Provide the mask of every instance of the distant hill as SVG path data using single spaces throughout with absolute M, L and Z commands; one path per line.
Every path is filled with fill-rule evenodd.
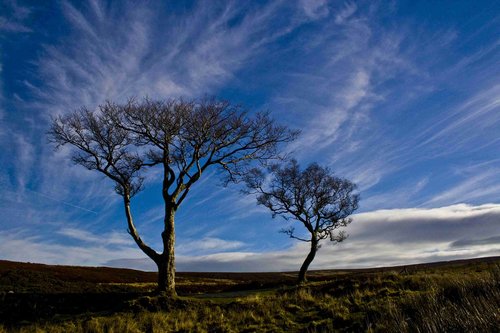
M 112 283 L 152 282 L 156 281 L 156 273 L 152 272 L 147 272 L 129 269 L 102 267 L 69 266 L 57 265 L 50 265 L 34 263 L 26 263 L 0 260 L 0 284 L 5 274 L 16 272 L 24 272 L 41 273 L 47 277 L 68 282 Z
M 100 324 L 100 331 L 124 331 L 124 320 L 133 320 L 133 327 L 140 326 L 142 331 L 151 331 L 151 323 L 162 324 L 154 331 L 179 331 L 178 320 L 191 330 L 198 324 L 204 332 L 224 321 L 224 325 L 232 325 L 230 331 L 244 331 L 252 321 L 254 325 L 249 331 L 264 331 L 274 324 L 272 331 L 333 331 L 334 327 L 342 331 L 368 331 L 368 328 L 379 327 L 383 331 L 403 331 L 401 323 L 425 331 L 429 326 L 441 328 L 435 331 L 468 331 L 497 332 L 500 277 L 500 256 L 474 259 L 380 268 L 339 270 L 315 270 L 308 275 L 310 284 L 296 288 L 297 272 L 265 273 L 197 273 L 182 272 L 176 276 L 176 288 L 181 298 L 171 299 L 153 294 L 156 283 L 156 273 L 117 268 L 65 266 L 0 261 L 0 332 L 6 332 L 5 327 L 33 324 L 29 331 L 38 331 L 37 325 L 62 325 L 59 329 L 46 331 L 68 332 L 68 327 L 80 327 L 81 332 L 97 331 L 91 325 Z M 94 316 L 104 316 L 94 322 Z M 162 318 L 171 318 L 158 320 L 157 311 Z
M 65 292 L 105 291 L 112 287 L 113 292 L 119 289 L 120 284 L 129 284 L 125 289 L 130 291 L 130 284 L 155 284 L 157 280 L 157 274 L 153 272 L 147 272 L 130 269 L 102 267 L 67 266 L 59 265 L 50 265 L 34 263 L 26 263 L 0 260 L 0 292 L 14 291 L 19 292 L 40 292 L 44 293 Z M 190 290 L 197 290 L 196 285 L 202 285 L 206 288 L 210 284 L 210 280 L 217 280 L 227 287 L 233 284 L 237 284 L 241 287 L 247 284 L 247 288 L 269 286 L 293 283 L 296 278 L 296 272 L 243 273 L 219 272 L 178 272 L 177 277 L 177 283 L 181 290 L 188 286 Z M 310 280 L 322 280 L 330 278 L 334 275 L 353 273 L 371 273 L 388 271 L 405 272 L 420 271 L 429 269 L 450 267 L 449 268 L 500 262 L 500 256 L 458 260 L 389 267 L 354 269 L 312 270 L 308 274 Z

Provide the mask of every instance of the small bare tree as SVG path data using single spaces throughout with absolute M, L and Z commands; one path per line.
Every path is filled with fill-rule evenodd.
M 237 181 L 254 162 L 265 162 L 278 158 L 277 144 L 291 140 L 298 134 L 282 126 L 276 126 L 267 113 L 261 113 L 251 116 L 240 107 L 225 101 L 212 100 L 194 101 L 173 100 L 163 101 L 152 101 L 147 99 L 140 103 L 132 100 L 122 106 L 109 102 L 92 111 L 85 108 L 54 119 L 49 134 L 50 141 L 58 147 L 68 144 L 73 147 L 72 161 L 90 170 L 95 170 L 103 174 L 115 183 L 116 192 L 122 196 L 128 225 L 128 231 L 137 245 L 158 267 L 158 291 L 175 296 L 175 258 L 174 254 L 175 236 L 174 226 L 175 214 L 193 186 L 208 168 L 215 167 L 224 175 L 226 182 Z M 163 246 L 162 252 L 157 252 L 142 240 L 135 226 L 131 210 L 131 198 L 142 189 L 145 169 L 160 166 L 163 172 L 162 189 L 165 216 L 161 235 Z
M 306 282 L 306 272 L 320 246 L 319 241 L 329 238 L 332 242 L 342 242 L 346 237 L 345 231 L 335 231 L 348 225 L 351 221 L 350 215 L 358 208 L 359 195 L 354 193 L 356 186 L 348 180 L 336 177 L 328 168 L 322 167 L 317 164 L 310 164 L 305 170 L 301 170 L 297 162 L 293 160 L 284 166 L 274 165 L 269 168 L 269 174 L 264 173 L 261 169 L 254 168 L 244 177 L 250 193 L 258 194 L 258 203 L 270 209 L 273 217 L 280 215 L 286 220 L 293 220 L 302 223 L 311 237 L 302 237 L 295 233 L 294 227 L 281 230 L 290 237 L 298 240 L 311 243 L 310 251 L 302 265 L 299 274 L 298 283 Z

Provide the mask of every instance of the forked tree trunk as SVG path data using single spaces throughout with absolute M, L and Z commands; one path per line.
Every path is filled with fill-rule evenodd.
M 315 256 L 318 248 L 318 240 L 313 236 L 311 240 L 311 248 L 309 253 L 302 265 L 299 273 L 298 282 L 300 284 L 307 282 L 306 274 L 309 266 L 314 259 Z

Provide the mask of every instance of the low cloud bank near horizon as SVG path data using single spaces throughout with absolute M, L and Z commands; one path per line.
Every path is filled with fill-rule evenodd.
M 500 255 L 500 204 L 471 205 L 459 204 L 438 208 L 414 208 L 379 210 L 353 215 L 353 221 L 346 229 L 350 237 L 341 244 L 334 244 L 324 241 L 310 269 L 360 268 L 403 265 L 419 263 Z M 70 238 L 65 244 L 35 236 L 28 236 L 22 233 L 12 234 L 0 233 L 0 259 L 35 262 L 50 264 L 121 267 L 152 271 L 156 270 L 155 264 L 138 249 L 130 238 L 129 243 L 115 232 L 100 235 L 91 234 L 86 231 L 65 228 L 61 232 Z M 247 250 L 249 245 L 254 249 L 260 244 L 247 244 L 229 239 L 210 238 L 190 239 L 180 239 L 177 243 L 176 271 L 201 271 L 210 272 L 221 271 L 244 272 L 297 271 L 308 252 L 309 243 L 297 242 L 287 249 L 261 252 Z M 79 243 L 74 242 L 75 235 L 79 236 Z M 283 235 L 284 244 L 287 238 Z
M 490 204 L 475 206 L 464 204 L 436 208 L 417 208 L 381 210 L 354 215 L 352 224 L 346 229 L 350 236 L 345 242 L 338 244 L 324 242 L 310 268 L 311 269 L 360 268 L 402 265 L 500 255 L 500 204 Z M 177 256 L 176 269 L 180 271 L 219 271 L 242 272 L 297 271 L 308 252 L 309 243 L 298 242 L 286 250 L 266 252 L 229 252 L 195 256 Z M 154 271 L 156 267 L 150 259 L 117 259 L 106 262 L 106 266 L 131 268 Z
M 476 206 L 463 204 L 436 208 L 414 208 L 383 210 L 362 213 L 354 215 L 352 224 L 346 228 L 350 238 L 339 244 L 324 242 L 310 268 L 315 269 L 356 268 L 390 266 L 500 255 L 500 204 L 488 204 Z M 13 234 L 0 233 L 0 247 L 1 259 L 55 264 L 120 267 L 152 271 L 156 270 L 155 264 L 143 255 L 141 251 L 135 247 L 132 240 L 127 244 L 121 236 L 118 243 L 116 233 L 100 235 L 91 235 L 84 231 L 78 233 L 71 228 L 71 239 L 76 234 L 85 236 L 79 238 L 80 243 L 57 243 L 52 240 Z M 282 250 L 262 252 L 246 250 L 248 244 L 227 239 L 212 238 L 178 239 L 176 263 L 178 271 L 231 271 L 235 272 L 292 271 L 298 270 L 308 251 L 309 243 L 297 242 L 290 247 Z M 276 237 L 286 237 L 277 233 Z M 252 247 L 259 248 L 256 242 Z M 189 252 L 190 247 L 197 251 Z

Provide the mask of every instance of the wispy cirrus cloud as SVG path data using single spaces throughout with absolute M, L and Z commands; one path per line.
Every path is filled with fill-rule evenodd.
M 3 105 L 4 101 L 3 84 L 3 69 L 1 61 L 0 62 L 0 138 L 2 138 L 5 134 L 5 130 L 6 130 L 3 124 L 4 112 Z
M 334 166 L 339 172 L 355 180 L 365 190 L 377 184 L 382 177 L 399 166 L 386 163 L 392 151 L 385 149 L 392 143 L 372 113 L 385 102 L 386 96 L 393 92 L 384 87 L 385 83 L 400 77 L 415 77 L 421 75 L 407 53 L 406 38 L 402 33 L 386 29 L 378 25 L 372 18 L 373 13 L 364 10 L 360 12 L 355 3 L 347 3 L 336 9 L 336 19 L 327 23 L 327 33 L 307 42 L 299 47 L 310 62 L 303 66 L 304 70 L 288 73 L 290 79 L 276 94 L 273 105 L 283 112 L 289 112 L 289 108 L 294 108 L 293 114 L 296 122 L 291 124 L 303 128 L 301 137 L 289 146 L 289 150 L 294 152 L 297 157 L 305 159 L 318 158 L 324 163 Z
M 425 175 L 425 177 L 407 182 L 403 182 L 401 186 L 394 188 L 387 192 L 375 194 L 363 199 L 363 207 L 368 211 L 375 209 L 392 209 L 398 207 L 403 207 L 414 206 L 418 201 L 414 199 L 421 197 L 421 193 L 429 184 L 429 177 Z
M 459 150 L 467 149 L 466 144 L 484 135 L 489 131 L 496 130 L 500 123 L 500 88 L 500 84 L 495 85 L 477 93 L 458 106 L 454 108 L 426 130 L 417 140 L 422 140 L 421 145 L 426 145 L 435 144 L 438 146 L 442 146 L 444 140 L 449 140 L 453 137 L 453 145 L 443 153 L 449 154 Z
M 18 33 L 22 33 L 31 32 L 31 29 L 30 29 L 26 26 L 20 23 L 11 20 L 4 17 L 0 17 L 0 31 L 5 32 Z
M 304 11 L 305 15 L 312 19 L 317 19 L 327 17 L 330 12 L 328 5 L 329 2 L 326 0 L 301 0 L 299 1 L 300 5 Z
M 486 171 L 475 174 L 470 174 L 463 180 L 450 187 L 443 191 L 438 193 L 423 204 L 427 206 L 445 203 L 456 203 L 466 201 L 470 202 L 479 199 L 493 196 L 498 198 L 500 195 L 500 181 L 498 177 L 500 170 L 499 168 L 491 168 Z
M 160 4 L 144 5 L 124 3 L 104 7 L 95 2 L 78 9 L 66 0 L 62 4 L 62 11 L 72 31 L 69 37 L 62 40 L 66 47 L 48 44 L 45 48 L 45 55 L 39 59 L 38 63 L 42 76 L 48 84 L 43 91 L 35 90 L 40 102 L 51 105 L 53 112 L 65 112 L 83 105 L 95 105 L 107 99 L 124 100 L 133 96 L 167 97 L 172 96 L 197 96 L 209 93 L 234 76 L 240 68 L 252 62 L 252 58 L 266 45 L 285 35 L 305 21 L 295 20 L 275 20 L 286 7 L 276 1 L 257 9 L 243 7 L 234 2 L 211 6 L 205 2 L 195 4 L 191 13 L 177 14 L 166 14 L 162 19 L 173 23 L 165 26 L 160 23 L 159 12 L 166 13 Z M 265 31 L 272 23 L 274 32 L 271 36 Z M 71 93 L 78 88 L 79 94 Z
M 4 2 L 1 6 L 3 12 L 0 16 L 0 33 L 28 33 L 33 31 L 25 22 L 32 12 L 32 8 L 22 5 L 21 6 L 17 0 Z
M 329 24 L 328 32 L 306 42 L 304 46 L 314 64 L 302 66 L 305 73 L 294 73 L 274 101 L 274 106 L 286 113 L 292 107 L 295 123 L 304 128 L 302 137 L 289 147 L 303 160 L 318 159 L 359 184 L 362 191 L 370 191 L 388 179 L 415 167 L 424 161 L 444 159 L 467 153 L 477 153 L 495 145 L 498 139 L 494 134 L 498 126 L 498 79 L 479 80 L 480 84 L 467 88 L 466 72 L 471 77 L 471 65 L 489 67 L 493 54 L 498 53 L 497 41 L 470 55 L 449 58 L 455 48 L 463 47 L 473 41 L 458 38 L 457 27 L 450 27 L 424 34 L 426 24 L 418 26 L 403 21 L 397 30 L 382 24 L 375 18 L 381 15 L 379 6 L 367 8 L 351 3 L 346 3 L 335 11 L 338 17 Z M 445 89 L 450 89 L 454 95 L 458 89 L 464 98 L 452 100 L 436 109 L 432 104 L 417 111 L 408 111 L 409 105 L 415 104 L 418 99 L 425 100 L 438 94 Z M 426 178 L 432 183 L 437 175 L 429 171 L 417 177 Z M 397 3 L 386 8 L 389 12 L 397 10 Z
M 343 8 L 339 9 L 335 16 L 335 23 L 337 24 L 341 24 L 345 22 L 350 17 L 355 13 L 358 7 L 357 6 L 354 2 L 345 2 Z
M 97 235 L 85 230 L 78 228 L 67 227 L 63 227 L 57 231 L 58 234 L 87 243 L 110 246 L 111 245 L 131 245 L 131 239 L 124 233 L 115 231 L 108 233 Z

